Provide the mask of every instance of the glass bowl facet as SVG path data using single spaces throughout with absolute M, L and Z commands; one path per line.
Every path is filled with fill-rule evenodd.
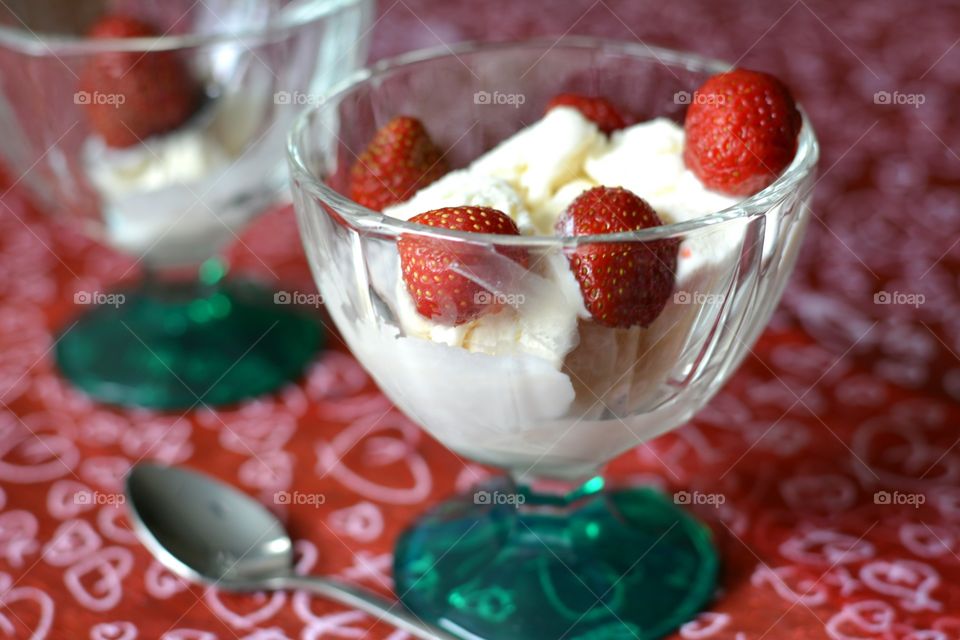
M 290 133 L 289 150 L 296 210 L 311 268 L 327 307 L 349 347 L 395 404 L 450 449 L 468 458 L 509 469 L 514 474 L 574 479 L 588 476 L 609 459 L 686 421 L 710 399 L 746 354 L 776 306 L 803 239 L 818 149 L 810 123 L 805 119 L 794 163 L 770 187 L 728 209 L 694 220 L 625 234 L 585 237 L 501 237 L 439 230 L 392 219 L 362 207 L 344 196 L 350 166 L 381 125 L 400 113 L 420 118 L 456 168 L 465 165 L 502 140 L 538 119 L 551 96 L 568 91 L 605 96 L 641 121 L 663 115 L 681 123 L 688 96 L 710 75 L 726 68 L 723 64 L 688 54 L 590 38 L 566 38 L 559 43 L 548 41 L 459 46 L 452 50 L 412 54 L 357 73 L 320 106 L 302 115 Z M 546 275 L 567 268 L 567 254 L 582 244 L 620 242 L 641 244 L 672 238 L 691 259 L 680 259 L 672 299 L 648 328 L 610 329 L 562 311 L 578 303 L 579 290 Z M 472 275 L 502 308 L 493 320 L 461 340 L 470 347 L 450 346 L 451 334 L 419 323 L 402 289 L 396 243 L 403 234 L 439 238 L 476 258 Z M 526 249 L 535 268 L 525 272 L 497 251 L 509 247 Z M 531 321 L 517 326 L 511 314 L 527 305 Z

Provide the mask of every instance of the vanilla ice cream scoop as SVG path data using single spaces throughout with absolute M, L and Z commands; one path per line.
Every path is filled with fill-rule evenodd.
M 431 210 L 456 206 L 482 206 L 494 208 L 510 216 L 518 226 L 521 232 L 529 234 L 535 231 L 530 215 L 522 198 L 506 180 L 494 176 L 463 170 L 455 170 L 417 192 L 413 197 L 405 202 L 385 208 L 384 214 L 399 219 L 408 220 L 414 216 Z
M 469 168 L 474 175 L 489 175 L 505 179 L 523 196 L 529 208 L 534 209 L 544 204 L 560 187 L 581 175 L 584 161 L 588 154 L 602 152 L 607 143 L 606 138 L 593 123 L 585 118 L 575 109 L 568 107 L 558 107 L 551 110 L 540 120 L 509 138 L 476 160 Z
M 105 240 L 118 249 L 144 257 L 157 266 L 191 264 L 210 255 L 235 237 L 242 227 L 276 198 L 276 191 L 284 183 L 283 168 L 277 161 L 276 149 L 282 148 L 283 132 L 282 127 L 274 127 L 261 136 L 256 127 L 265 119 L 271 96 L 245 95 L 221 96 L 176 130 L 144 140 L 141 144 L 122 149 L 109 148 L 100 137 L 92 136 L 85 141 L 83 152 L 86 174 L 102 200 Z M 246 148 L 252 139 L 257 143 Z
M 608 145 L 593 151 L 584 161 L 584 173 L 596 183 L 611 187 L 620 186 L 630 190 L 642 197 L 656 208 L 656 201 L 676 191 L 679 179 L 685 169 L 682 157 L 684 134 L 682 128 L 667 118 L 658 118 L 653 120 L 637 124 L 612 134 Z

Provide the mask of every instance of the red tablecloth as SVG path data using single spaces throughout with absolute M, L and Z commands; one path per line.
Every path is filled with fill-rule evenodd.
M 796 0 L 792 2 L 490 1 L 384 0 L 374 32 L 374 57 L 465 39 L 588 33 L 690 49 L 775 72 L 793 86 L 814 121 L 824 149 L 810 235 L 782 308 L 740 372 L 693 423 L 613 462 L 610 473 L 623 481 L 653 482 L 667 489 L 723 493 L 723 505 L 693 507 L 716 531 L 724 562 L 722 587 L 709 612 L 682 628 L 679 637 L 748 640 L 795 638 L 953 640 L 960 637 L 960 407 L 960 299 L 957 295 L 960 253 L 960 121 L 955 103 L 960 81 L 960 7 L 946 2 Z M 337 575 L 388 592 L 392 541 L 406 523 L 442 496 L 484 477 L 486 470 L 460 461 L 394 410 L 337 340 L 302 383 L 231 411 L 200 410 L 185 416 L 109 409 L 92 403 L 63 385 L 48 357 L 56 330 L 69 325 L 74 291 L 105 290 L 131 263 L 32 212 L 15 188 L 3 195 L 0 221 L 0 638 L 164 638 L 168 640 L 403 637 L 362 614 L 296 593 L 237 597 L 186 585 L 166 572 L 133 540 L 117 498 L 120 478 L 132 462 L 146 458 L 201 467 L 271 502 L 275 491 L 323 492 L 323 506 L 293 505 L 286 514 L 305 570 Z M 312 288 L 291 214 L 287 209 L 261 218 L 234 251 L 239 269 L 303 290 Z M 79 491 L 95 497 L 85 503 L 73 497 Z M 895 304 L 874 303 L 883 291 Z

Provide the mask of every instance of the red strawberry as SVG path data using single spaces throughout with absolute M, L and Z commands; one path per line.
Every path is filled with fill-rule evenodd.
M 559 94 L 548 103 L 546 112 L 558 106 L 572 107 L 579 110 L 583 116 L 595 123 L 603 132 L 607 134 L 627 126 L 626 122 L 614 105 L 604 98 L 600 97 L 592 97 L 575 94 Z
M 679 242 L 667 239 L 644 242 L 601 243 L 580 245 L 569 257 L 571 269 L 579 284 L 586 308 L 600 325 L 611 327 L 649 326 L 661 313 L 673 291 Z M 648 203 L 626 189 L 599 186 L 586 191 L 575 199 L 559 222 L 558 230 L 561 234 L 578 236 L 606 234 L 637 230 L 662 225 L 661 220 Z
M 499 308 L 494 295 L 481 282 L 508 276 L 491 274 L 491 249 L 453 240 L 444 240 L 407 234 L 398 239 L 398 248 L 403 279 L 419 313 L 426 317 L 448 325 L 458 325 L 475 319 Z M 461 231 L 514 236 L 519 235 L 518 227 L 510 217 L 498 210 L 486 207 L 461 206 L 432 210 L 413 217 L 409 221 L 429 226 Z M 527 268 L 529 257 L 523 249 L 496 248 L 496 252 Z
M 685 116 L 686 141 L 684 151 L 685 163 L 709 189 L 732 195 L 746 196 L 757 192 L 769 185 L 790 163 L 795 155 L 802 118 L 788 89 L 776 77 L 760 72 L 737 69 L 710 77 L 695 93 Z
M 406 116 L 397 116 L 380 129 L 352 167 L 350 178 L 350 190 L 351 198 L 362 205 L 377 210 L 407 200 L 418 191 L 443 176 L 449 169 L 440 149 L 433 143 L 421 122 L 415 118 Z
M 85 105 L 93 129 L 101 135 L 109 146 L 124 147 L 134 145 L 146 138 L 176 129 L 191 117 L 200 105 L 202 91 L 177 53 L 172 51 L 137 52 L 131 51 L 117 51 L 98 54 L 82 74 L 80 88 L 89 98 Z M 94 39 L 148 37 L 160 35 L 150 25 L 131 17 L 120 15 L 110 15 L 97 22 L 88 34 Z

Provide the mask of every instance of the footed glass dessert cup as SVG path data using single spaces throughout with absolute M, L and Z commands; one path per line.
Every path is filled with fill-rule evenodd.
M 227 264 L 216 256 L 251 219 L 287 197 L 284 143 L 289 126 L 303 107 L 362 65 L 366 54 L 364 35 L 372 19 L 372 0 L 186 1 L 175 0 L 102 3 L 33 0 L 4 4 L 0 16 L 0 122 L 5 137 L 0 156 L 11 182 L 29 191 L 41 209 L 116 250 L 136 258 L 136 264 L 116 279 L 132 282 L 138 268 L 147 276 L 119 291 L 92 291 L 88 283 L 73 282 L 78 317 L 57 338 L 55 354 L 60 371 L 77 387 L 103 402 L 163 409 L 231 403 L 278 388 L 300 375 L 323 342 L 316 316 L 287 303 L 289 295 L 276 297 L 271 288 L 227 277 Z
M 818 150 L 809 122 L 804 121 L 794 162 L 771 186 L 729 208 L 695 219 L 611 236 L 508 236 L 458 232 L 406 222 L 364 208 L 347 197 L 350 167 L 381 125 L 400 113 L 420 118 L 454 167 L 464 166 L 502 140 L 540 118 L 549 99 L 562 91 L 602 96 L 643 120 L 663 116 L 681 123 L 688 96 L 709 76 L 727 67 L 694 55 L 594 39 L 568 38 L 560 41 L 458 46 L 450 50 L 409 54 L 358 73 L 297 121 L 288 140 L 295 206 L 311 268 L 332 318 L 355 355 L 400 409 L 458 455 L 506 470 L 506 475 L 438 506 L 411 525 L 396 544 L 394 574 L 397 594 L 408 609 L 468 638 L 657 638 L 693 617 L 713 596 L 719 564 L 709 528 L 653 489 L 612 486 L 598 473 L 608 460 L 685 422 L 706 403 L 736 368 L 767 322 L 794 264 L 804 231 Z M 667 242 L 680 245 L 673 292 L 659 316 L 646 327 L 609 328 L 574 312 L 581 293 L 569 273 L 568 257 L 582 247 L 617 243 L 642 249 Z M 437 243 L 458 256 L 455 269 L 478 285 L 486 303 L 498 305 L 482 322 L 442 328 L 418 318 L 402 281 L 398 244 L 403 239 Z M 510 257 L 520 252 L 529 256 L 527 269 Z

